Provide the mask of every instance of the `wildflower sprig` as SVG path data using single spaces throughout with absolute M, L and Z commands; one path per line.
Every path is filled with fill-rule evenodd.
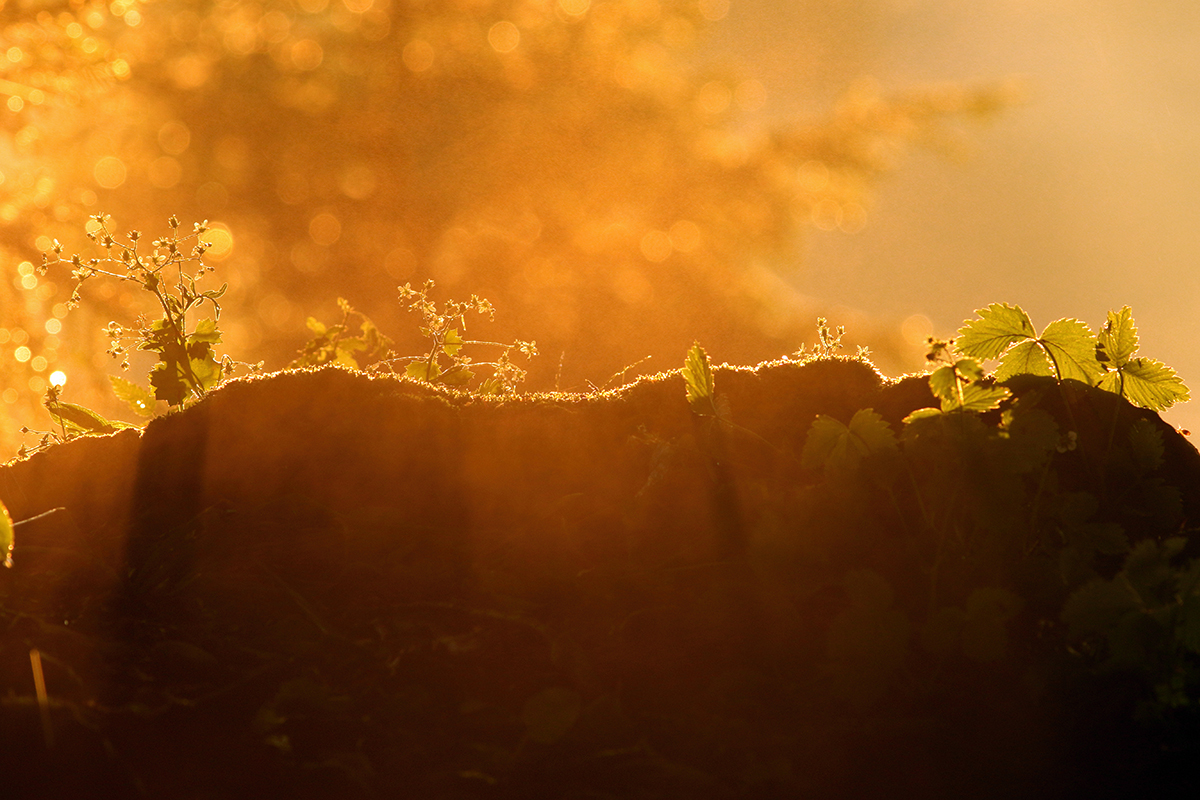
M 219 360 L 212 349 L 223 336 L 217 325 L 220 315 L 220 301 L 229 284 L 205 291 L 196 285 L 207 274 L 215 270 L 203 260 L 211 245 L 200 237 L 209 230 L 207 221 L 195 224 L 190 233 L 181 233 L 179 220 L 173 215 L 168 221 L 169 235 L 152 241 L 147 251 L 140 231 L 128 231 L 123 240 L 111 231 L 107 214 L 93 216 L 86 236 L 103 251 L 103 255 L 85 258 L 77 253 L 64 260 L 62 244 L 55 240 L 51 254 L 44 254 L 39 271 L 44 275 L 50 268 L 68 263 L 75 282 L 67 308 L 77 307 L 81 301 L 81 286 L 90 279 L 100 276 L 136 283 L 155 297 L 161 310 L 161 319 L 142 315 L 131 329 L 112 321 L 106 329 L 112 343 L 107 353 L 122 360 L 122 369 L 128 369 L 130 348 L 159 354 L 157 362 L 150 371 L 149 377 L 155 398 L 176 406 L 201 397 L 240 366 L 227 357 Z M 213 315 L 190 325 L 188 315 L 208 303 Z
M 419 289 L 408 283 L 399 288 L 401 303 L 408 304 L 408 310 L 420 312 L 422 319 L 419 332 L 431 342 L 430 350 L 421 356 L 393 358 L 392 362 L 409 362 L 404 371 L 411 378 L 458 388 L 466 387 L 475 376 L 474 367 L 485 367 L 491 370 L 491 376 L 483 381 L 475 391 L 479 394 L 502 396 L 514 394 L 517 386 L 526 378 L 526 371 L 512 361 L 512 351 L 516 350 L 528 360 L 537 355 L 536 342 L 516 340 L 512 344 L 464 339 L 467 314 L 473 312 L 494 319 L 494 309 L 489 301 L 472 294 L 467 301 L 447 301 L 440 307 L 428 297 L 435 284 L 433 280 L 426 280 Z M 460 352 L 464 346 L 489 346 L 502 348 L 495 361 L 476 362 Z

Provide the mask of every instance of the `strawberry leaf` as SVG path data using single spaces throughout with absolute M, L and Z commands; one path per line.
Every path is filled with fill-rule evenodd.
M 1110 311 L 1104 327 L 1098 336 L 1096 347 L 1097 360 L 1107 369 L 1118 368 L 1126 363 L 1139 348 L 1138 332 L 1133 320 L 1130 307 L 1125 305 L 1119 312 Z
M 812 469 L 823 468 L 827 473 L 845 471 L 855 468 L 866 457 L 877 452 L 897 449 L 896 436 L 886 421 L 872 409 L 860 409 L 855 413 L 848 426 L 833 418 L 823 415 L 818 416 L 811 425 L 801 457 L 802 466 Z
M 1093 385 L 1102 373 L 1102 368 L 1096 358 L 1096 337 L 1085 323 L 1074 319 L 1062 319 L 1051 323 L 1044 329 L 1038 340 L 1045 349 L 1057 367 L 1057 379 L 1062 380 L 1073 379 Z
M 980 319 L 965 322 L 954 342 L 955 347 L 964 355 L 983 360 L 998 358 L 1008 348 L 1015 343 L 1036 337 L 1036 332 L 1028 316 L 1020 307 L 1003 304 L 993 304 L 976 312 Z

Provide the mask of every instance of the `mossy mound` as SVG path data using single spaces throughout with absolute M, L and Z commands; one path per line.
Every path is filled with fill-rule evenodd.
M 898 792 L 907 796 L 1071 797 L 1097 787 L 1194 790 L 1197 780 L 1176 770 L 1196 757 L 1194 704 L 1156 701 L 1164 670 L 1180 670 L 1179 697 L 1195 703 L 1196 660 L 1189 652 L 1160 665 L 1162 631 L 1146 629 L 1146 664 L 1112 664 L 1112 641 L 1064 623 L 1063 608 L 1085 586 L 1106 586 L 1127 573 L 1130 552 L 1158 547 L 1168 573 L 1197 553 L 1173 543 L 1200 519 L 1200 454 L 1157 416 L 1085 387 L 1033 378 L 1009 383 L 1019 401 L 1000 413 L 907 426 L 897 447 L 838 469 L 804 462 L 808 430 L 819 413 L 847 423 L 859 408 L 874 408 L 898 435 L 909 412 L 934 403 L 923 378 L 888 381 L 862 360 L 828 359 L 713 370 L 727 420 L 695 416 L 678 373 L 658 375 L 611 393 L 489 400 L 334 369 L 288 372 L 230 383 L 195 406 L 134 431 L 73 441 L 0 468 L 0 496 L 17 520 L 64 508 L 18 528 L 15 568 L 0 575 L 0 678 L 5 688 L 0 740 L 7 796 L 338 797 L 866 797 Z M 29 672 L 37 649 L 49 697 L 41 716 Z

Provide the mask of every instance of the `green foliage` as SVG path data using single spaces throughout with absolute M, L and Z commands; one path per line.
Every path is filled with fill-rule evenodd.
M 895 435 L 890 426 L 872 409 L 860 409 L 853 416 L 848 426 L 826 415 L 820 415 L 812 424 L 801 455 L 801 465 L 810 469 L 823 469 L 828 473 L 852 471 L 865 459 L 882 452 L 895 452 L 898 446 Z
M 86 236 L 103 251 L 103 256 L 86 259 L 76 253 L 64 262 L 62 244 L 53 243 L 53 259 L 44 253 L 40 273 L 62 264 L 70 264 L 75 282 L 69 307 L 76 307 L 81 299 L 80 289 L 85 282 L 100 275 L 136 283 L 155 297 L 163 316 L 156 320 L 143 319 L 132 332 L 113 321 L 106 329 L 112 341 L 110 355 L 123 358 L 122 367 L 127 369 L 129 348 L 124 342 L 132 340 L 137 350 L 158 353 L 158 362 L 151 369 L 150 378 L 156 397 L 173 406 L 182 404 L 187 397 L 198 398 L 218 384 L 227 365 L 217 361 L 210 348 L 222 339 L 216 323 L 220 316 L 220 301 L 229 284 L 210 290 L 198 289 L 197 282 L 215 269 L 203 262 L 210 245 L 199 237 L 208 231 L 207 222 L 196 223 L 190 234 L 180 235 L 180 223 L 173 215 L 168 221 L 170 236 L 152 241 L 150 251 L 144 251 L 140 231 L 130 231 L 123 242 L 109 229 L 107 214 L 94 215 Z M 188 314 L 207 303 L 213 308 L 214 318 L 202 320 L 190 331 Z
M 111 378 L 115 394 L 140 416 L 151 416 L 154 400 L 164 401 L 170 406 L 180 406 L 201 397 L 242 366 L 256 371 L 262 367 L 240 364 L 226 357 L 219 360 L 213 348 L 223 337 L 218 326 L 221 308 L 219 301 L 228 289 L 228 283 L 216 289 L 199 289 L 198 282 L 215 269 L 203 262 L 210 245 L 199 237 L 208 231 L 207 222 L 195 224 L 190 233 L 180 235 L 180 223 L 173 215 L 168 221 L 170 235 L 153 241 L 147 251 L 140 231 L 129 231 L 122 242 L 110 229 L 107 214 L 93 215 L 86 237 L 103 252 L 87 259 L 77 253 L 64 260 L 64 247 L 55 240 L 50 254 L 43 254 L 40 274 L 45 274 L 52 268 L 68 264 L 75 283 L 68 307 L 75 308 L 81 301 L 81 288 L 86 281 L 101 276 L 137 284 L 156 299 L 162 316 L 153 320 L 142 317 L 132 330 L 112 321 L 105 329 L 111 341 L 109 355 L 122 359 L 122 369 L 128 369 L 130 349 L 157 354 L 157 360 L 149 370 L 151 392 L 123 379 Z M 112 432 L 135 425 L 109 420 L 82 406 L 60 400 L 60 387 L 50 386 L 44 402 L 58 431 L 44 432 L 40 447 L 80 435 Z M 192 324 L 188 316 L 208 303 L 214 315 Z
M 1059 380 L 1078 380 L 1124 397 L 1132 404 L 1158 411 L 1189 398 L 1188 389 L 1172 369 L 1153 359 L 1132 357 L 1138 348 L 1137 330 L 1128 305 L 1117 312 L 1110 311 L 1105 326 L 1099 334 L 1094 334 L 1085 323 L 1072 319 L 1052 321 L 1038 336 L 1026 312 L 1017 306 L 993 304 L 976 312 L 979 319 L 965 322 L 953 344 L 965 356 L 982 360 L 999 359 L 993 378 L 1000 382 L 1021 374 L 1052 376 Z
M 1105 670 L 1134 670 L 1147 675 L 1153 683 L 1157 707 L 1166 708 L 1197 704 L 1200 675 L 1194 662 L 1186 657 L 1200 655 L 1200 558 L 1181 563 L 1180 557 L 1187 540 L 1176 536 L 1161 542 L 1143 541 L 1128 554 L 1120 571 L 1111 579 L 1096 578 L 1070 595 L 1061 614 L 1077 647 L 1096 658 Z
M 1189 400 L 1188 388 L 1171 368 L 1154 359 L 1133 357 L 1139 348 L 1138 334 L 1129 307 L 1125 306 L 1118 312 L 1110 311 L 1104 327 L 1099 335 L 1095 350 L 1096 359 L 1104 372 L 1097 385 L 1101 388 L 1124 397 L 1136 405 L 1158 411 L 1168 408 L 1174 403 Z
M 0 500 L 0 552 L 4 552 L 5 558 L 4 565 L 8 568 L 13 567 L 12 554 L 15 542 L 14 533 L 14 523 L 4 503 Z
M 124 403 L 136 414 L 144 418 L 148 418 L 154 416 L 154 408 L 157 401 L 153 394 L 137 384 L 117 376 L 110 375 L 109 380 L 116 397 Z
M 948 343 L 931 340 L 930 361 L 945 361 L 944 365 L 933 371 L 930 376 L 929 383 L 932 392 L 939 400 L 943 414 L 954 411 L 983 412 L 998 408 L 1000 403 L 1011 394 L 1007 389 L 983 383 L 984 372 L 979 362 L 974 358 L 953 359 Z
M 697 341 L 688 352 L 682 372 L 685 383 L 688 403 L 694 413 L 704 416 L 717 416 L 717 410 L 714 383 L 707 355 Z
M 1136 358 L 1137 336 L 1129 308 L 1110 313 L 1104 329 L 1096 336 L 1081 322 L 1061 319 L 1038 334 L 1021 308 L 995 303 L 963 326 L 954 342 L 930 340 L 930 389 L 940 406 L 910 413 L 899 438 L 873 409 L 859 409 L 848 424 L 820 415 L 810 425 L 801 458 L 802 466 L 824 472 L 823 501 L 857 509 L 875 528 L 897 527 L 912 536 L 900 567 L 866 583 L 894 586 L 919 574 L 914 594 L 864 593 L 829 629 L 831 660 L 843 671 L 836 693 L 854 704 L 871 704 L 910 652 L 900 619 L 912 620 L 923 652 L 938 659 L 963 658 L 982 664 L 1009 658 L 1011 630 L 1023 608 L 1035 603 L 1040 614 L 1062 618 L 1080 655 L 1094 668 L 1137 673 L 1151 689 L 1150 713 L 1196 701 L 1200 672 L 1191 658 L 1200 652 L 1200 560 L 1182 563 L 1180 490 L 1165 481 L 1166 449 L 1162 430 L 1142 416 L 1118 426 L 1119 417 L 1085 430 L 1075 415 L 1080 395 L 1053 407 L 1045 400 L 1055 381 L 1078 380 L 1146 408 L 1159 409 L 1187 398 L 1187 389 L 1168 367 Z M 872 461 L 885 453 L 904 480 L 873 481 Z M 1015 395 L 1003 382 L 1024 374 L 1053 379 Z M 1007 584 L 997 582 L 997 564 L 1008 564 Z M 999 360 L 995 375 L 987 375 L 980 361 Z M 1032 564 L 1040 564 L 1039 581 L 1030 581 Z
M 346 299 L 338 297 L 337 304 L 343 315 L 340 322 L 328 326 L 310 316 L 306 323 L 313 336 L 298 356 L 289 364 L 289 368 L 335 364 L 356 369 L 376 363 L 388 356 L 393 343 L 390 339 L 381 334 L 373 322 L 365 315 L 355 310 Z M 352 335 L 350 320 L 357 317 L 358 333 Z

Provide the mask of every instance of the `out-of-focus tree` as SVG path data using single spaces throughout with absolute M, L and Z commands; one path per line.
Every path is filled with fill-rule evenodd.
M 726 0 L 119 0 L 108 3 L 9 1 L 19 21 L 0 27 L 0 88 L 11 100 L 0 147 L 13 152 L 0 193 L 0 238 L 6 262 L 34 264 L 53 236 L 78 242 L 87 213 L 109 212 L 118 226 L 156 232 L 168 215 L 214 221 L 214 255 L 231 286 L 224 320 L 229 348 L 239 357 L 283 365 L 304 336 L 303 321 L 345 295 L 403 346 L 410 324 L 396 300 L 396 284 L 432 278 L 447 295 L 481 294 L 499 309 L 495 336 L 535 339 L 548 358 L 530 373 L 533 388 L 598 380 L 650 353 L 653 368 L 671 368 L 696 337 L 723 358 L 746 360 L 783 354 L 812 335 L 813 309 L 799 304 L 776 268 L 795 259 L 797 238 L 807 224 L 853 232 L 866 222 L 869 186 L 912 140 L 943 135 L 946 125 L 1005 104 L 1004 92 L 955 88 L 885 97 L 864 83 L 818 121 L 783 130 L 754 131 L 740 121 L 765 100 L 757 82 L 690 66 L 686 54 L 707 25 L 725 14 Z M 11 279 L 3 289 L 10 342 L 0 353 L 0 381 L 25 393 L 11 359 L 13 330 L 28 336 L 25 366 L 40 354 L 42 373 L 60 363 L 66 349 L 29 318 L 12 323 Z M 95 337 L 109 316 L 135 315 L 142 299 L 118 286 L 98 300 L 102 310 L 64 323 Z M 57 286 L 34 286 L 35 295 L 59 318 Z M 35 283 L 22 266 L 16 285 Z

